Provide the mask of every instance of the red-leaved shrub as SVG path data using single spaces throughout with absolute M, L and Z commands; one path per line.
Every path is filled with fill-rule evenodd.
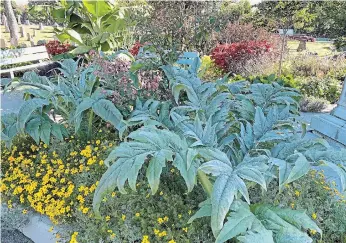
M 52 40 L 45 44 L 48 54 L 52 55 L 56 55 L 68 52 L 70 49 L 70 44 L 68 43 L 61 43 L 60 41 L 56 40 Z
M 243 75 L 251 74 L 251 72 L 255 72 L 256 67 L 254 66 L 266 63 L 268 59 L 272 58 L 273 52 L 272 46 L 269 42 L 265 41 L 243 41 L 239 42 L 230 44 L 221 44 L 217 46 L 213 49 L 211 53 L 211 57 L 217 66 L 225 72 L 230 72 Z

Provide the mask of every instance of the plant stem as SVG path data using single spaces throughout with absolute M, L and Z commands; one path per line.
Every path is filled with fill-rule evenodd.
M 88 126 L 88 139 L 91 139 L 92 135 L 92 131 L 93 117 L 94 114 L 92 108 L 89 113 Z
M 212 188 L 213 186 L 209 180 L 208 176 L 202 171 L 200 170 L 198 170 L 197 174 L 200 181 L 202 185 L 202 186 L 208 195 L 210 198 L 212 194 Z

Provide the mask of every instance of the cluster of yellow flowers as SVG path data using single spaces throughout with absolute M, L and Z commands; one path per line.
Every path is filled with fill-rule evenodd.
M 2 149 L 2 169 L 3 175 L 0 182 L 0 190 L 3 196 L 8 199 L 8 207 L 11 208 L 13 203 L 17 203 L 23 206 L 28 206 L 40 213 L 48 216 L 53 223 L 58 223 L 59 217 L 71 217 L 73 211 L 79 210 L 85 214 L 89 212 L 89 208 L 85 206 L 85 197 L 94 192 L 98 182 L 90 185 L 82 185 L 77 188 L 72 179 L 77 174 L 100 168 L 100 159 L 102 150 L 106 150 L 109 146 L 101 145 L 100 140 L 89 142 L 80 152 L 76 151 L 68 151 L 68 155 L 61 155 L 56 151 L 49 150 L 47 145 L 42 143 L 39 145 L 32 144 L 29 151 L 24 152 L 18 151 L 18 147 L 14 146 L 10 150 L 6 149 Z M 27 212 L 24 208 L 23 215 Z M 79 207 L 75 204 L 79 202 Z M 27 145 L 22 144 L 23 148 Z M 102 146 L 100 150 L 98 145 Z M 61 152 L 66 153 L 66 151 Z

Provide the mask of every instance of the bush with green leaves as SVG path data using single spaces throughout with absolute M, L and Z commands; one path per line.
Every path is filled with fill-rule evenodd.
M 346 51 L 346 37 L 340 37 L 334 40 L 334 44 L 335 48 L 339 51 Z
M 326 100 L 322 98 L 316 98 L 312 96 L 304 96 L 300 102 L 300 107 L 302 112 L 320 112 L 324 109 L 330 104 L 329 101 Z
M 96 216 L 101 218 L 100 209 L 103 198 L 116 188 L 122 193 L 126 193 L 126 181 L 132 190 L 136 190 L 137 178 L 147 177 L 151 194 L 155 194 L 159 189 L 162 172 L 170 162 L 184 180 L 188 193 L 193 190 L 197 182 L 200 182 L 209 198 L 200 204 L 200 208 L 189 222 L 202 217 L 210 217 L 210 225 L 217 243 L 237 238 L 240 242 L 313 242 L 306 229 L 314 230 L 322 236 L 322 230 L 304 212 L 263 203 L 251 204 L 248 189 L 260 187 L 265 191 L 273 183 L 278 184 L 279 192 L 287 185 L 306 175 L 311 168 L 330 171 L 329 180 L 334 180 L 339 191 L 346 191 L 345 179 L 346 175 L 345 150 L 335 151 L 323 140 L 312 141 L 304 138 L 304 126 L 297 123 L 295 115 L 298 111 L 299 93 L 294 89 L 282 87 L 276 83 L 268 84 L 254 84 L 250 85 L 246 82 L 226 83 L 227 77 L 213 83 L 209 82 L 204 83 L 197 77 L 200 61 L 197 57 L 188 70 L 168 65 L 162 67 L 169 80 L 174 98 L 174 104 L 150 100 L 143 103 L 139 101 L 130 117 L 131 125 L 143 125 L 128 135 L 126 140 L 118 145 L 109 155 L 105 162 L 108 168 L 101 178 L 94 195 L 93 206 Z
M 101 71 L 100 66 L 96 64 L 78 67 L 79 60 L 75 61 L 71 59 L 60 62 L 61 68 L 58 68 L 60 74 L 49 78 L 43 76 L 39 76 L 33 72 L 26 72 L 20 81 L 14 81 L 8 86 L 6 90 L 15 90 L 23 87 L 26 100 L 17 114 L 4 114 L 2 120 L 2 138 L 9 146 L 15 136 L 20 133 L 28 133 L 38 144 L 40 140 L 48 145 L 52 136 L 60 140 L 64 137 L 68 135 L 65 126 L 73 127 L 75 133 L 80 135 L 87 134 L 88 138 L 93 137 L 93 131 L 103 126 L 107 123 L 113 126 L 121 137 L 126 130 L 128 126 L 124 119 L 128 116 L 132 106 L 136 104 L 135 96 L 127 99 L 123 102 L 116 102 L 115 95 L 117 94 L 123 98 L 124 89 L 116 85 L 119 80 L 125 85 L 130 85 L 130 91 L 132 96 L 134 90 L 141 98 L 162 97 L 153 92 L 149 92 L 154 90 L 154 84 L 165 90 L 165 87 L 161 87 L 163 82 L 157 79 L 153 85 L 150 78 L 140 76 L 140 71 L 136 72 L 131 71 L 131 62 L 128 63 L 129 68 L 125 67 L 124 72 L 121 77 L 114 75 L 106 79 L 102 76 L 97 74 Z M 119 55 L 126 55 L 122 53 L 117 53 L 114 58 L 117 59 Z
M 335 103 L 339 100 L 341 92 L 342 86 L 342 82 L 336 79 L 332 78 L 331 78 L 308 77 L 301 80 L 299 85 L 299 89 L 303 95 L 310 96 L 312 96 L 316 98 L 321 98 L 326 100 L 330 102 L 331 103 Z
M 123 6 L 119 1 L 113 2 L 107 0 L 91 1 L 84 0 L 82 1 L 60 1 L 60 7 L 52 10 L 52 15 L 57 23 L 64 23 L 67 27 L 56 27 L 57 36 L 61 42 L 68 40 L 75 43 L 79 46 L 71 52 L 74 54 L 78 54 L 85 53 L 93 49 L 105 51 L 114 50 L 123 47 L 130 46 L 134 41 L 131 33 L 129 30 L 136 24 L 129 18 L 129 12 L 141 6 Z

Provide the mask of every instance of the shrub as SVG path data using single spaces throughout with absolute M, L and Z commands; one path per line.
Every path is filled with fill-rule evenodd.
M 258 190 L 250 192 L 254 201 L 272 203 L 292 208 L 298 210 L 302 210 L 306 211 L 323 231 L 323 239 L 319 241 L 319 237 L 315 231 L 309 231 L 309 235 L 314 239 L 314 242 L 335 243 L 341 243 L 346 242 L 346 220 L 346 203 L 345 196 L 341 194 L 330 185 L 326 184 L 325 179 L 326 176 L 320 171 L 311 170 L 308 175 L 285 187 L 281 194 L 277 194 L 277 188 L 272 186 L 268 188 L 268 194 L 263 194 Z
M 341 92 L 342 87 L 342 83 L 338 80 L 333 78 L 324 78 L 312 77 L 302 78 L 299 85 L 299 89 L 303 95 L 310 96 L 312 96 L 316 98 L 321 98 L 326 100 L 333 104 L 337 102 L 339 100 Z
M 229 23 L 226 27 L 226 28 L 219 32 L 216 37 L 219 42 L 222 43 L 234 43 L 248 41 L 268 41 L 274 46 L 274 44 L 277 45 L 278 42 L 277 37 L 267 31 L 263 28 L 256 28 L 251 24 L 245 24 Z
M 346 51 L 346 37 L 340 37 L 334 40 L 334 42 L 335 48 L 339 51 Z
M 201 79 L 207 81 L 215 80 L 216 79 L 222 77 L 223 73 L 223 71 L 216 66 L 214 62 L 211 58 L 210 56 L 203 56 L 201 59 L 201 66 L 198 74 Z
M 268 65 L 270 61 L 275 55 L 272 51 L 272 45 L 266 41 L 246 41 L 242 42 L 229 44 L 222 44 L 217 46 L 213 49 L 211 53 L 211 57 L 217 66 L 225 72 L 230 72 L 241 75 L 246 76 L 251 74 L 255 74 L 261 71 L 264 65 Z
M 52 40 L 45 44 L 45 45 L 47 49 L 48 54 L 53 55 L 57 55 L 68 52 L 70 49 L 70 44 L 68 43 L 61 43 L 60 41 L 56 40 Z
M 301 111 L 306 112 L 320 112 L 328 106 L 329 102 L 326 100 L 321 98 L 317 98 L 312 96 L 304 96 L 300 102 L 300 105 Z
M 310 77 L 312 76 L 321 78 L 328 77 L 337 79 L 342 80 L 346 77 L 346 59 L 342 56 L 334 58 L 332 57 L 321 57 L 310 55 L 301 55 L 303 56 L 298 56 L 288 61 L 289 65 L 283 70 L 283 75 L 291 75 L 295 77 Z

